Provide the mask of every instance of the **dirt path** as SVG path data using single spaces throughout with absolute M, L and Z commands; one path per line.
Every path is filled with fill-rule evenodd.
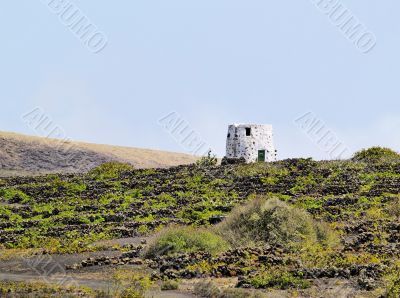
M 111 256 L 116 256 L 121 253 L 117 251 L 103 251 L 99 252 L 65 255 L 40 255 L 27 258 L 18 258 L 0 262 L 0 280 L 5 281 L 39 281 L 53 284 L 64 285 L 73 285 L 86 286 L 95 289 L 101 289 L 106 290 L 112 286 L 111 282 L 104 278 L 107 274 L 102 274 L 105 268 L 91 268 L 78 273 L 74 272 L 70 272 L 65 269 L 65 265 L 71 265 L 89 257 L 96 257 L 104 255 Z M 90 274 L 92 272 L 97 274 Z
M 109 281 L 103 280 L 90 279 L 80 278 L 75 275 L 59 276 L 40 277 L 36 275 L 22 274 L 0 273 L 0 280 L 4 281 L 29 282 L 45 282 L 50 284 L 59 285 L 66 285 L 83 286 L 91 288 L 97 290 L 102 290 L 107 291 L 113 287 L 113 283 Z M 192 294 L 184 291 L 161 291 L 152 290 L 147 293 L 146 297 L 163 298 L 190 298 L 197 297 Z
M 0 261 L 0 281 L 22 281 L 43 282 L 51 284 L 67 286 L 83 286 L 98 290 L 102 290 L 107 291 L 113 287 L 113 282 L 109 279 L 113 271 L 116 267 L 110 266 L 94 266 L 72 271 L 64 269 L 68 265 L 72 265 L 88 258 L 94 258 L 102 256 L 114 257 L 120 255 L 121 251 L 111 250 L 74 254 L 56 255 L 39 255 L 27 257 L 18 257 L 7 260 Z M 161 291 L 151 290 L 147 297 L 174 298 L 172 297 L 183 298 L 196 297 L 187 292 L 175 291 Z M 139 245 L 144 238 L 127 238 L 103 241 L 96 244 L 109 247 L 117 244 L 122 246 L 128 244 Z M 129 265 L 130 269 L 135 266 Z

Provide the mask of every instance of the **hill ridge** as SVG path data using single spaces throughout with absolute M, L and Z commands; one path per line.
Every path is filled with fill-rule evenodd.
M 166 167 L 193 163 L 197 158 L 188 154 L 165 151 L 160 150 L 102 144 L 89 143 L 81 141 L 64 141 L 64 140 L 33 136 L 11 132 L 0 131 L 0 176 L 29 175 L 35 175 L 53 173 L 74 173 L 85 172 L 102 163 L 110 161 L 117 161 L 131 164 L 136 168 L 151 168 Z

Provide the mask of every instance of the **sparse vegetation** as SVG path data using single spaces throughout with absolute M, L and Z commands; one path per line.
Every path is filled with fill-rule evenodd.
M 20 298 L 31 297 L 44 297 L 67 298 L 79 297 L 88 298 L 94 298 L 98 297 L 96 292 L 84 287 L 75 287 L 52 285 L 38 281 L 34 282 L 8 282 L 2 281 L 0 284 L 0 297 Z
M 230 288 L 221 289 L 216 286 L 213 282 L 209 281 L 204 281 L 196 284 L 194 288 L 194 292 L 197 296 L 205 298 L 261 298 L 265 296 L 261 293 L 249 290 Z
M 179 285 L 177 281 L 171 280 L 167 280 L 163 282 L 162 282 L 161 286 L 161 290 L 164 291 L 173 290 L 177 290 L 179 287 Z

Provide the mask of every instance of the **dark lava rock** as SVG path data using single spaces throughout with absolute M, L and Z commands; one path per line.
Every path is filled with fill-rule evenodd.
M 246 162 L 244 158 L 243 157 L 241 158 L 229 158 L 225 156 L 222 160 L 221 163 L 221 165 L 228 165 L 241 164 L 245 164 Z
M 208 219 L 208 220 L 211 225 L 215 225 L 223 221 L 226 217 L 227 216 L 213 216 Z

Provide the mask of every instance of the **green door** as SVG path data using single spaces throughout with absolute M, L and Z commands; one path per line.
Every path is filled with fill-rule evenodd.
M 265 162 L 265 150 L 258 150 L 258 161 L 261 162 Z

